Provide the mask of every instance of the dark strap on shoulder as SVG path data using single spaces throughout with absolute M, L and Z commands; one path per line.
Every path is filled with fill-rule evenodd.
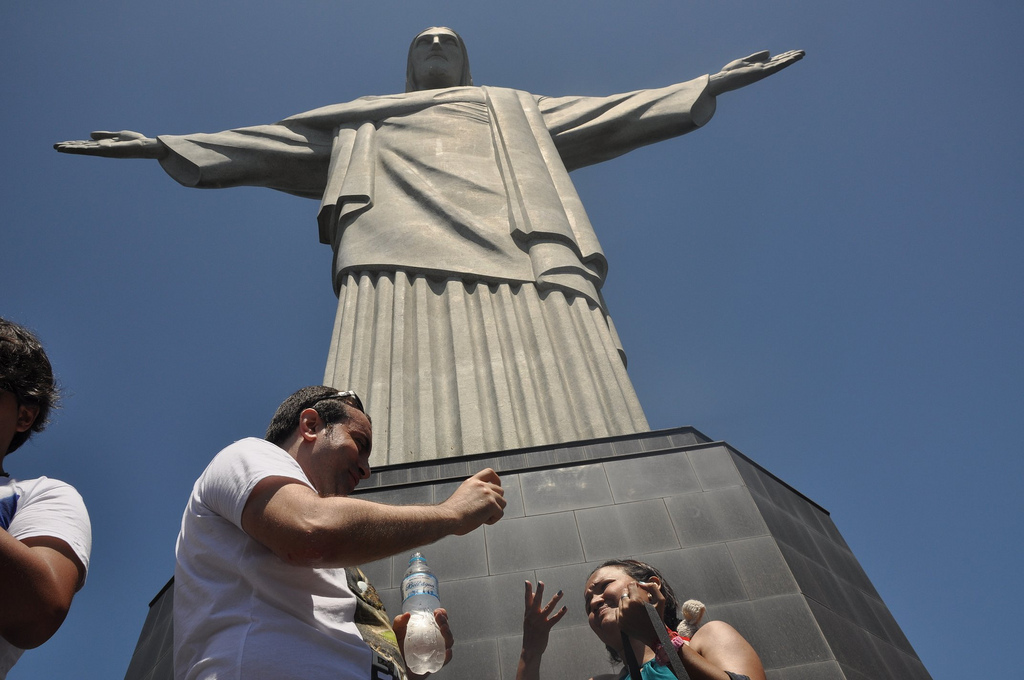
M 623 646 L 623 654 L 629 673 L 630 680 L 642 680 L 639 666 L 632 648 L 630 639 L 625 632 L 621 632 L 621 638 Z
M 688 675 L 673 645 L 663 622 L 654 606 L 648 603 L 645 605 L 652 624 L 660 642 L 668 654 L 669 668 L 679 680 L 690 680 Z M 629 637 L 622 631 L 621 635 L 623 644 L 623 655 L 630 672 L 631 680 L 641 680 L 640 669 L 632 649 Z

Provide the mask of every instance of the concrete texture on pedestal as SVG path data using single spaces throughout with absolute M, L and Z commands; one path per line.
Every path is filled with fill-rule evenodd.
M 439 578 L 442 602 L 448 610 L 456 643 L 453 662 L 435 676 L 441 680 L 489 677 L 498 680 L 513 679 L 520 648 L 524 580 L 544 580 L 549 592 L 564 589 L 569 612 L 553 631 L 542 667 L 542 678 L 584 678 L 613 670 L 601 644 L 588 628 L 580 597 L 586 576 L 605 558 L 633 556 L 659 567 L 681 598 L 699 598 L 708 606 L 707 620 L 727 620 L 752 643 L 764 662 L 769 680 L 927 680 L 929 675 L 825 510 L 726 444 L 712 442 L 691 427 L 629 436 L 380 469 L 356 495 L 386 503 L 439 502 L 448 496 L 462 477 L 491 465 L 501 474 L 508 504 L 503 520 L 461 537 L 448 537 L 422 549 Z M 155 602 L 126 680 L 167 678 L 143 661 L 161 656 L 160 618 L 168 615 L 169 591 Z M 403 554 L 364 566 L 391 614 L 401 610 L 399 586 L 409 555 Z
M 173 680 L 173 578 L 161 590 L 150 603 L 150 608 L 126 673 L 126 679 L 137 680 Z

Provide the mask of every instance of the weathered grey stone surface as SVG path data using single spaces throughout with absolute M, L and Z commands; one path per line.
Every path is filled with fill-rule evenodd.
M 147 136 L 128 131 L 94 133 L 92 140 L 56 144 L 61 152 L 132 158 L 156 158 L 175 180 L 192 187 L 263 186 L 319 200 L 319 238 L 334 249 L 334 283 L 339 302 L 324 383 L 359 392 L 375 423 L 375 458 L 391 464 L 646 431 L 649 427 L 625 369 L 625 356 L 600 292 L 607 272 L 606 260 L 568 172 L 698 128 L 712 118 L 718 95 L 762 79 L 802 58 L 798 50 L 770 58 L 766 51 L 728 64 L 721 72 L 667 87 L 602 97 L 545 97 L 511 89 L 473 86 L 465 44 L 451 29 L 433 28 L 418 35 L 410 48 L 406 93 L 363 98 L 302 113 L 272 124 L 207 134 Z
M 587 625 L 580 596 L 586 578 L 595 566 L 608 557 L 636 556 L 660 568 L 681 598 L 697 597 L 708 605 L 708 618 L 727 621 L 740 630 L 762 657 L 769 680 L 928 680 L 929 675 L 825 510 L 725 443 L 712 442 L 691 427 L 437 462 L 392 466 L 377 472 L 359 496 L 391 503 L 432 502 L 446 499 L 460 479 L 487 465 L 499 470 L 509 503 L 503 520 L 461 537 L 449 537 L 422 549 L 441 580 L 441 600 L 448 610 L 456 643 L 453 662 L 435 676 L 440 680 L 494 678 L 513 679 L 520 649 L 524 580 L 544 580 L 549 590 L 564 589 L 569 612 L 553 631 L 542 669 L 542 678 L 583 678 L 611 671 L 602 646 Z M 154 602 L 126 680 L 169 678 L 170 589 Z M 409 555 L 399 555 L 363 567 L 392 613 L 400 610 L 399 586 Z

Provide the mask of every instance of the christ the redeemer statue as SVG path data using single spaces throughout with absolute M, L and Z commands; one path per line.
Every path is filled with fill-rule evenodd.
M 600 97 L 544 97 L 513 89 L 473 86 L 464 41 L 450 28 L 430 28 L 416 36 L 409 50 L 406 93 L 365 97 L 292 116 L 277 123 L 206 134 L 146 136 L 129 131 L 92 133 L 92 140 L 57 143 L 57 151 L 120 158 L 154 158 L 179 183 L 192 187 L 262 186 L 320 200 L 319 237 L 334 249 L 334 287 L 340 299 L 323 382 L 360 393 L 375 424 L 375 462 L 390 464 L 632 433 L 650 429 L 625 369 L 625 356 L 600 291 L 606 275 L 606 259 L 567 172 L 697 129 L 713 117 L 717 96 L 767 77 L 802 58 L 801 50 L 770 57 L 766 51 L 729 63 L 721 72 L 664 88 Z

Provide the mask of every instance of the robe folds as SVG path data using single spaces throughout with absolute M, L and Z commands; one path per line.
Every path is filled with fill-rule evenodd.
M 333 279 L 339 301 L 324 383 L 359 392 L 374 422 L 376 464 L 394 464 L 645 431 L 649 427 L 625 370 L 625 356 L 600 292 L 607 272 L 606 259 L 567 171 L 616 157 L 632 149 L 692 131 L 710 120 L 716 106 L 704 76 L 688 83 L 604 97 L 544 97 L 506 88 L 461 87 L 364 98 L 299 114 L 273 124 L 214 133 L 158 137 L 170 151 L 160 164 L 179 183 L 193 187 L 263 186 L 319 200 L 319 239 L 334 248 Z

